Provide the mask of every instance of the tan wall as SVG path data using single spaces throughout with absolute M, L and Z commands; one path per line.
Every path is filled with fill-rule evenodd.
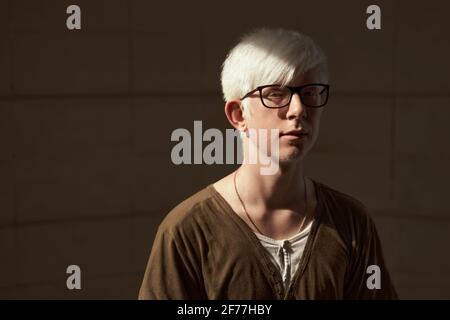
M 450 240 L 450 205 L 446 202 L 450 185 L 449 152 L 450 78 L 450 27 L 446 24 L 450 3 L 440 1 L 377 1 L 382 10 L 382 31 L 370 31 L 365 28 L 366 8 L 372 1 L 179 1 L 76 1 L 82 10 L 82 31 L 67 31 L 65 9 L 72 1 L 1 0 L 0 5 L 0 298 L 136 298 L 155 231 L 162 217 L 182 199 L 233 170 L 234 166 L 175 166 L 170 161 L 170 132 L 181 127 L 193 130 L 193 120 L 203 120 L 204 127 L 227 128 L 219 82 L 220 65 L 227 51 L 245 31 L 262 26 L 292 28 L 313 36 L 329 55 L 332 95 L 323 117 L 319 141 L 306 161 L 308 175 L 360 199 L 368 206 L 378 226 L 388 264 L 401 298 L 450 298 L 450 259 L 447 253 Z M 80 265 L 82 272 L 82 291 L 67 291 L 65 268 L 70 264 Z

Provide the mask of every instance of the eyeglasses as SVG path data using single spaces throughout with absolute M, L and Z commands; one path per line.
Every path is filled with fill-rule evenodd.
M 244 95 L 240 100 L 242 100 L 252 95 L 254 92 L 259 91 L 260 98 L 263 105 L 268 108 L 282 108 L 288 106 L 290 103 L 294 93 L 298 93 L 301 101 L 303 105 L 314 108 L 322 107 L 328 102 L 329 89 L 330 85 L 326 84 L 313 83 L 297 87 L 283 86 L 275 84 L 260 86 Z

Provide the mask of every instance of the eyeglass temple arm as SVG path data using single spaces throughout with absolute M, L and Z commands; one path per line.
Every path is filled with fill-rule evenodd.
M 241 98 L 238 100 L 242 100 L 246 98 L 255 92 L 259 90 L 259 88 L 257 88 L 251 91 L 246 94 Z

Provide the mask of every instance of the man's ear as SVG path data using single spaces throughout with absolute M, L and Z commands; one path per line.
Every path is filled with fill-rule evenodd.
M 231 100 L 226 102 L 225 106 L 225 110 L 224 110 L 228 120 L 232 126 L 236 129 L 241 131 L 245 131 L 247 129 L 247 125 L 246 120 L 244 116 L 240 100 Z

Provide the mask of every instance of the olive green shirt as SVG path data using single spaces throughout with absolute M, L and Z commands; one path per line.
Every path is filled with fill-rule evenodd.
M 300 263 L 289 287 L 284 289 L 281 274 L 253 231 L 233 210 L 223 197 L 210 185 L 182 202 L 167 215 L 159 227 L 154 242 L 139 294 L 139 299 L 321 299 L 396 299 L 397 295 L 385 264 L 380 243 L 375 226 L 364 205 L 354 198 L 312 179 L 315 186 L 317 201 L 315 217 Z M 380 269 L 380 289 L 369 289 L 367 282 L 373 283 L 373 271 L 367 272 L 370 265 L 377 265 Z

